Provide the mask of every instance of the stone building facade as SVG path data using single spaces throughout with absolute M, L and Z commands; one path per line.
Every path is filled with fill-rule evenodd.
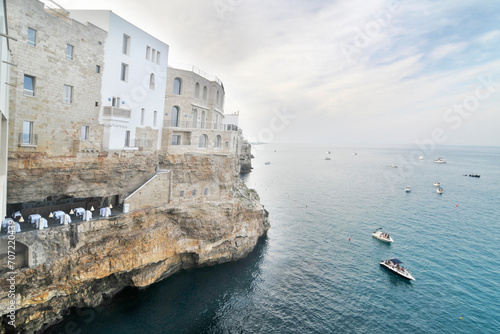
M 9 78 L 10 66 L 10 57 L 9 40 L 6 36 L 8 36 L 6 6 L 6 1 L 0 1 L 0 31 L 4 36 L 0 37 L 0 220 L 3 220 L 6 214 L 7 182 L 7 166 L 8 144 L 8 131 L 9 109 L 9 88 L 10 82 Z
M 211 76 L 194 67 L 183 69 L 169 67 L 167 73 L 167 84 L 165 98 L 165 109 L 163 123 L 162 149 L 166 149 L 167 153 L 174 154 L 180 154 L 184 152 L 234 154 L 237 147 L 237 131 L 233 128 L 228 128 L 223 124 L 225 91 L 222 82 L 216 77 Z
M 67 17 L 66 12 L 46 9 L 41 1 L 33 0 L 7 0 L 8 12 L 9 33 L 17 38 L 17 42 L 11 43 L 12 61 L 16 66 L 11 69 L 11 83 L 14 87 L 10 94 L 10 107 L 9 133 L 10 137 L 9 150 L 14 155 L 35 154 L 47 156 L 73 156 L 82 151 L 100 151 L 102 146 L 103 126 L 98 123 L 100 104 L 101 72 L 96 69 L 103 65 L 104 55 L 104 42 L 108 33 L 92 24 L 83 24 Z

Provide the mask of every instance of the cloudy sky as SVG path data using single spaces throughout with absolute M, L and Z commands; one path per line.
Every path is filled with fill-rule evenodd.
M 328 143 L 333 144 L 413 144 L 432 141 L 439 144 L 462 145 L 500 145 L 500 2 L 489 0 L 462 1 L 390 0 L 272 0 L 56 0 L 67 9 L 108 9 L 170 45 L 169 62 L 195 65 L 208 73 L 218 76 L 224 83 L 226 94 L 225 113 L 240 111 L 240 123 L 245 135 L 255 141 Z

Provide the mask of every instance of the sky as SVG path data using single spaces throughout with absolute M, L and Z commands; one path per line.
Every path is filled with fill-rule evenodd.
M 193 65 L 221 79 L 225 88 L 225 113 L 240 112 L 239 122 L 245 136 L 252 141 L 351 145 L 382 144 L 500 146 L 500 2 L 488 0 L 463 1 L 449 0 L 369 0 L 272 0 L 56 0 L 65 9 L 108 9 L 169 45 L 169 63 Z

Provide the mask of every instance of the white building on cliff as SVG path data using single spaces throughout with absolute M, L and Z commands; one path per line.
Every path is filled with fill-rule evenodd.
M 166 79 L 169 46 L 108 10 L 70 10 L 70 17 L 83 22 L 89 22 L 108 32 L 107 38 L 104 42 L 104 61 L 102 67 L 101 96 L 99 122 L 104 125 L 103 150 L 133 150 L 139 148 L 156 150 L 160 148 Z

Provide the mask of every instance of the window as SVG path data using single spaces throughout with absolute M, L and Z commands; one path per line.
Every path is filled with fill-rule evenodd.
M 203 91 L 203 100 L 206 101 L 207 99 L 207 92 L 208 94 L 207 88 L 208 87 L 204 86 Z
M 156 60 L 155 55 L 156 57 L 156 51 L 153 47 L 151 57 L 151 61 L 154 63 Z
M 198 83 L 196 83 L 195 88 L 195 98 L 199 98 L 200 90 L 200 84 Z
M 172 138 L 172 145 L 181 145 L 181 136 L 179 135 L 173 135 Z
M 220 95 L 219 91 L 217 91 L 216 96 L 216 104 L 219 105 L 219 97 L 220 99 L 219 95 Z
M 215 118 L 214 129 L 217 130 L 219 121 L 219 115 L 217 114 L 216 113 Z
M 155 88 L 155 78 L 154 73 L 151 73 L 150 77 L 149 88 L 152 90 L 156 89 Z
M 176 95 L 181 95 L 181 84 L 182 86 L 181 79 L 179 78 L 175 78 L 173 82 L 173 94 Z
M 149 60 L 151 59 L 151 47 L 147 46 L 146 49 L 146 59 Z
M 88 125 L 84 125 L 83 127 L 82 125 L 81 132 L 81 140 L 88 140 L 89 138 L 89 127 Z
M 221 136 L 219 135 L 218 134 L 215 138 L 214 143 L 214 147 L 216 148 L 220 148 L 221 142 Z
M 180 196 L 178 197 L 184 197 L 184 190 L 181 190 L 180 192 Z
M 130 132 L 128 129 L 125 133 L 125 147 L 130 147 Z
M 30 96 L 34 96 L 35 82 L 35 77 L 27 75 L 24 75 L 24 95 Z
M 66 53 L 66 59 L 73 60 L 73 46 L 68 44 L 67 46 Z
M 33 144 L 33 122 L 29 121 L 23 121 L 22 143 L 23 144 Z
M 128 65 L 124 63 L 122 63 L 121 66 L 121 80 L 127 82 L 128 80 Z
M 193 113 L 193 125 L 192 123 L 193 128 L 197 128 L 198 113 L 199 112 L 195 109 Z
M 204 195 L 207 196 L 208 194 L 208 188 L 205 188 L 204 191 Z
M 113 97 L 112 100 L 112 106 L 115 107 L 119 107 L 120 105 L 120 97 Z
M 199 148 L 205 148 L 207 147 L 207 143 L 208 139 L 207 135 L 204 134 L 200 136 L 199 143 Z
M 145 110 L 143 107 L 141 110 L 141 126 L 145 125 L 144 124 L 145 116 Z
M 195 190 L 192 191 L 192 195 L 195 196 L 196 196 L 197 192 L 196 188 Z
M 171 126 L 176 127 L 180 126 L 179 125 L 179 114 L 180 112 L 179 107 L 175 106 L 171 108 Z
M 73 91 L 73 87 L 68 85 L 64 85 L 63 94 L 63 103 L 72 103 Z
M 130 36 L 123 34 L 123 38 L 122 53 L 126 55 L 129 55 L 130 47 Z
M 156 127 L 157 125 L 157 111 L 154 111 L 153 116 L 153 127 Z
M 206 118 L 205 120 L 206 116 L 204 109 L 201 114 L 201 128 L 204 129 L 205 127 L 205 122 Z
M 157 52 L 156 59 L 156 64 L 160 65 L 160 62 L 161 54 L 158 50 Z
M 100 73 L 101 68 L 100 65 L 96 65 L 96 73 Z
M 32 29 L 33 28 L 28 28 L 27 43 L 28 45 L 35 46 L 36 44 L 36 30 Z

